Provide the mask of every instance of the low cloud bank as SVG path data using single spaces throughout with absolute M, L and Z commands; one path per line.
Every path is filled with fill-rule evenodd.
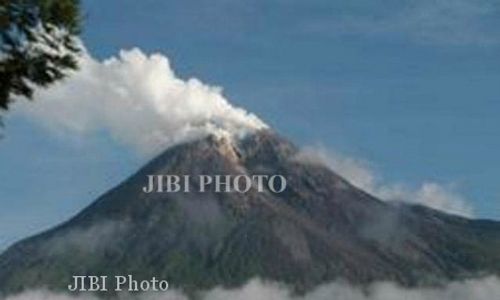
M 210 133 L 217 134 L 241 135 L 254 130 L 265 128 L 268 126 L 256 116 L 232 105 L 222 94 L 221 88 L 208 85 L 195 78 L 183 80 L 174 73 L 168 58 L 160 54 L 147 55 L 138 49 L 120 51 L 119 55 L 102 61 L 96 60 L 86 52 L 81 56 L 80 69 L 65 80 L 47 89 L 38 89 L 33 97 L 37 100 L 34 104 L 21 101 L 14 107 L 15 111 L 39 122 L 58 132 L 79 136 L 105 131 L 118 141 L 143 153 L 152 154 L 170 146 L 197 138 Z
M 389 201 L 400 201 L 424 205 L 438 210 L 457 215 L 468 217 L 474 217 L 473 207 L 469 205 L 467 200 L 457 192 L 455 186 L 451 184 L 447 185 L 443 185 L 435 182 L 424 182 L 417 188 L 413 188 L 403 184 L 385 182 L 380 175 L 375 172 L 370 163 L 363 160 L 347 156 L 331 151 L 327 150 L 322 147 L 309 147 L 303 149 L 296 158 L 303 162 L 316 164 L 324 164 L 345 178 L 351 183 L 357 187 L 381 199 Z
M 303 296 L 297 296 L 284 286 L 279 284 L 253 280 L 241 288 L 231 289 L 216 288 L 202 294 L 200 299 L 205 300 L 329 300 L 408 300 L 485 300 L 500 299 L 500 280 L 496 277 L 485 277 L 487 278 L 457 282 L 453 282 L 440 288 L 426 288 L 406 289 L 391 283 L 379 283 L 371 285 L 364 289 L 358 288 L 345 283 L 336 282 L 322 286 Z M 5 300 L 98 300 L 93 296 L 73 296 L 62 294 L 57 294 L 42 290 L 29 291 L 16 296 L 9 297 Z M 148 293 L 134 296 L 128 294 L 120 295 L 117 299 L 124 300 L 134 299 L 143 300 L 188 300 L 188 297 L 177 291 L 172 290 L 165 293 Z

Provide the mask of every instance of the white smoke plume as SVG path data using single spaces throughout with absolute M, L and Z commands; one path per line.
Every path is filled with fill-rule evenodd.
M 118 56 L 101 61 L 96 60 L 86 52 L 81 56 L 80 69 L 66 79 L 47 89 L 38 89 L 34 96 L 36 103 L 28 104 L 24 101 L 19 101 L 14 110 L 26 115 L 59 132 L 80 136 L 105 131 L 118 141 L 131 146 L 145 154 L 151 154 L 178 143 L 201 137 L 207 134 L 243 135 L 250 131 L 261 129 L 268 126 L 257 117 L 230 104 L 222 94 L 221 88 L 207 85 L 195 78 L 184 80 L 176 76 L 168 58 L 160 54 L 145 55 L 139 48 L 126 51 L 121 51 Z
M 401 201 L 424 205 L 439 210 L 452 214 L 468 217 L 474 217 L 474 211 L 466 199 L 457 192 L 455 186 L 451 184 L 447 185 L 443 185 L 435 182 L 424 182 L 417 188 L 412 188 L 403 184 L 385 182 L 381 176 L 376 172 L 369 162 L 337 153 L 333 151 L 326 150 L 324 147 L 319 146 L 317 147 L 306 147 L 297 155 L 297 159 L 303 162 L 317 164 L 324 164 L 345 178 L 351 183 L 357 187 L 381 199 L 389 201 Z
M 363 289 L 340 282 L 336 282 L 321 286 L 303 296 L 294 295 L 286 286 L 254 279 L 241 288 L 228 290 L 223 288 L 218 288 L 205 292 L 199 299 L 204 300 L 324 300 L 451 300 L 485 300 L 500 299 L 500 280 L 494 276 L 485 278 L 450 283 L 442 287 L 416 288 L 410 289 L 401 287 L 395 284 L 386 282 L 373 284 Z M 65 294 L 57 294 L 42 290 L 26 292 L 15 296 L 8 297 L 7 300 L 98 300 L 93 296 L 72 296 Z M 128 295 L 121 295 L 116 299 L 125 300 L 188 300 L 188 297 L 177 291 L 172 290 L 164 293 L 148 293 L 136 296 Z

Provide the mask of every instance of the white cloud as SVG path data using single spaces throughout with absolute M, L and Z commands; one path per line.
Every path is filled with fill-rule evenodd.
M 200 137 L 209 133 L 219 134 L 242 135 L 250 131 L 267 127 L 258 117 L 230 104 L 219 87 L 209 86 L 194 78 L 183 80 L 176 76 L 167 57 L 160 54 L 145 55 L 139 48 L 120 52 L 119 56 L 100 61 L 93 58 L 85 52 L 80 61 L 80 69 L 65 80 L 47 89 L 37 90 L 34 96 L 37 102 L 26 104 L 26 101 L 18 101 L 14 111 L 39 121 L 53 130 L 74 136 L 87 136 L 96 132 L 105 131 L 112 135 L 117 141 L 134 147 L 142 153 L 152 154 L 172 145 Z
M 370 163 L 363 160 L 339 154 L 332 151 L 327 151 L 323 147 L 319 146 L 314 148 L 304 148 L 297 158 L 302 161 L 310 163 L 320 163 L 326 165 L 346 179 L 355 186 L 384 200 L 391 201 L 400 201 L 414 203 L 423 205 L 449 213 L 469 217 L 474 215 L 472 206 L 469 205 L 467 200 L 456 191 L 456 187 L 452 184 L 444 185 L 433 182 L 424 182 L 417 188 L 412 188 L 407 185 L 399 183 L 389 183 L 384 181 L 382 177 L 376 173 Z
M 444 185 L 433 182 L 425 182 L 417 189 L 412 189 L 400 184 L 398 185 L 378 186 L 375 194 L 384 199 L 411 202 L 423 205 L 452 214 L 468 217 L 474 217 L 474 211 L 472 207 L 465 198 L 456 191 L 456 187 L 452 184 Z
M 324 285 L 303 296 L 295 295 L 283 285 L 259 280 L 253 280 L 241 288 L 235 289 L 216 288 L 202 294 L 201 300 L 258 300 L 262 299 L 269 300 L 329 300 L 333 299 L 342 300 L 460 300 L 483 300 L 500 299 L 500 280 L 495 277 L 488 277 L 480 279 L 453 282 L 441 287 L 417 288 L 409 289 L 401 287 L 395 284 L 386 282 L 373 284 L 362 289 L 342 282 L 336 282 Z M 29 291 L 16 296 L 9 297 L 5 300 L 97 300 L 91 296 L 72 296 L 64 294 L 57 294 L 46 291 Z M 176 291 L 169 291 L 165 293 L 149 293 L 134 297 L 127 295 L 120 295 L 117 299 L 162 300 L 188 300 L 186 296 Z
M 335 152 L 326 150 L 323 146 L 317 146 L 313 147 L 304 147 L 297 156 L 298 161 L 315 164 L 324 164 L 347 179 L 353 185 L 370 193 L 374 193 L 376 186 L 378 185 L 377 178 L 369 163 L 360 159 L 345 156 Z
M 62 234 L 51 237 L 49 243 L 45 244 L 43 248 L 43 252 L 49 255 L 57 255 L 69 252 L 85 252 L 88 254 L 92 254 L 104 251 L 106 248 L 115 246 L 123 234 L 127 232 L 130 227 L 129 223 L 125 221 L 114 221 L 109 220 L 86 227 L 82 227 L 69 230 L 65 230 Z M 101 242 L 106 240 L 106 243 Z

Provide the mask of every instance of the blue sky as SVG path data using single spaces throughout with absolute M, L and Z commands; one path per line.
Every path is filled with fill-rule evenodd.
M 429 181 L 452 185 L 472 204 L 478 217 L 500 219 L 500 188 L 498 176 L 500 145 L 500 4 L 492 0 L 349 1 L 313 0 L 264 0 L 244 1 L 222 0 L 185 0 L 181 1 L 135 0 L 112 1 L 84 0 L 85 20 L 83 39 L 90 52 L 97 58 L 107 58 L 121 50 L 139 46 L 145 53 L 160 52 L 168 57 L 181 77 L 197 77 L 208 83 L 224 87 L 224 94 L 234 103 L 255 113 L 284 135 L 303 145 L 318 145 L 368 161 L 374 170 L 387 181 L 418 187 L 421 183 Z M 16 240 L 65 220 L 141 166 L 147 158 L 116 142 L 105 132 L 83 138 L 62 137 L 21 116 L 11 115 L 6 120 L 5 137 L 0 143 L 0 249 Z

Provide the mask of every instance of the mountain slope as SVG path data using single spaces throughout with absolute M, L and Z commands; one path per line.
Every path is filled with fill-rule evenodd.
M 475 221 L 449 215 L 423 207 L 383 202 L 360 190 L 324 166 L 301 161 L 298 151 L 292 144 L 269 131 L 261 131 L 240 141 L 211 137 L 169 149 L 124 182 L 102 196 L 72 219 L 51 230 L 17 243 L 0 256 L 0 291 L 6 294 L 41 286 L 65 290 L 73 275 L 116 275 L 131 274 L 138 279 L 165 278 L 173 285 L 190 291 L 219 285 L 230 286 L 241 285 L 254 276 L 287 283 L 302 291 L 339 278 L 358 284 L 382 280 L 391 280 L 407 285 L 436 284 L 447 280 L 500 273 L 500 223 L 491 221 Z M 286 191 L 281 194 L 249 192 L 245 194 L 204 192 L 148 194 L 141 192 L 149 174 L 199 175 L 204 174 L 283 174 L 289 182 Z

